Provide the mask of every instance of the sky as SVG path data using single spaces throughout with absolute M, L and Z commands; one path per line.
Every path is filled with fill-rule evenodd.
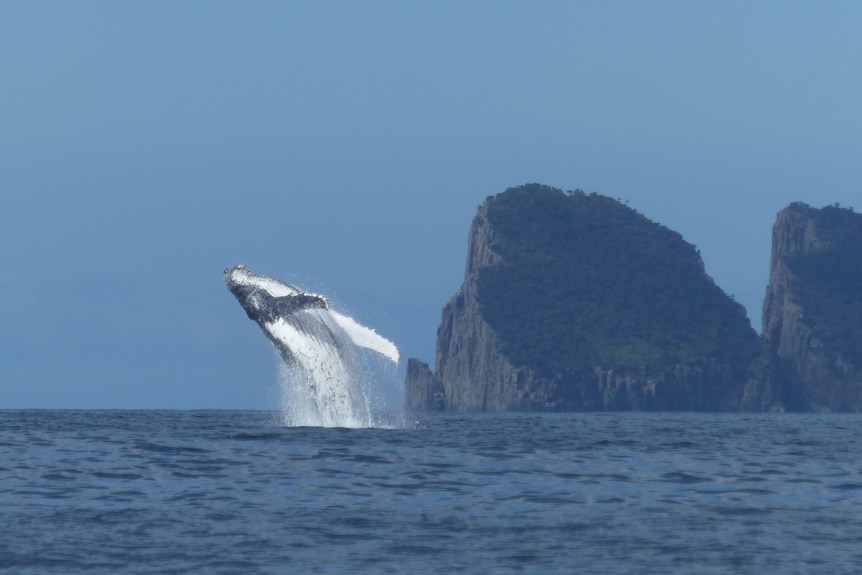
M 189 1 L 120 2 L 5 0 L 0 12 L 0 408 L 277 409 L 278 361 L 268 341 L 224 287 L 222 269 L 237 264 L 329 296 L 334 306 L 398 343 L 403 355 L 433 363 L 441 308 L 462 283 L 469 223 L 485 197 L 531 182 L 618 197 L 646 216 L 677 231 L 699 248 L 711 278 L 745 307 L 757 330 L 768 276 L 772 225 L 776 213 L 792 202 L 862 207 L 862 3 L 854 1 L 613 1 L 257 2 Z M 390 384 L 396 396 L 403 384 L 403 366 Z

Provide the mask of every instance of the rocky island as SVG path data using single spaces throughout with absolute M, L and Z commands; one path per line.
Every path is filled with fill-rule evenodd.
M 743 307 L 724 293 L 706 273 L 698 251 L 678 234 L 609 197 L 530 184 L 490 197 L 480 206 L 470 228 L 464 283 L 442 310 L 434 368 L 416 358 L 408 361 L 405 402 L 411 410 L 494 411 L 681 410 L 716 411 L 757 410 L 862 411 L 860 312 L 862 308 L 862 263 L 857 246 L 862 246 L 862 216 L 839 208 L 814 209 L 797 203 L 778 215 L 773 243 L 772 274 L 764 308 L 763 337 L 752 329 Z

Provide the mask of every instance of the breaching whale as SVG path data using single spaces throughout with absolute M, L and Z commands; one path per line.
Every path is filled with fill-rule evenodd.
M 244 265 L 240 264 L 224 271 L 226 285 L 252 320 L 256 321 L 274 345 L 286 363 L 307 365 L 315 359 L 312 355 L 315 347 L 341 354 L 346 341 L 356 346 L 373 350 L 397 364 L 400 356 L 395 344 L 379 335 L 372 329 L 361 325 L 351 318 L 331 309 L 328 300 L 322 295 L 306 293 L 294 286 L 273 278 L 253 273 Z
M 361 325 L 351 318 L 332 309 L 324 296 L 305 292 L 294 286 L 270 277 L 254 274 L 242 264 L 224 271 L 226 284 L 250 318 L 256 322 L 274 345 L 283 360 L 282 377 L 282 401 L 286 424 L 332 427 L 376 427 L 375 405 L 379 403 L 375 394 L 375 382 L 369 379 L 369 366 L 356 353 L 356 347 L 369 349 L 395 364 L 399 362 L 399 352 L 394 343 L 382 337 L 372 329 Z

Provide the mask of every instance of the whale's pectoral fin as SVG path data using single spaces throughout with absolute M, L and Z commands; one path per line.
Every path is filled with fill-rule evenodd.
M 334 311 L 330 310 L 328 314 L 347 335 L 354 345 L 372 350 L 386 357 L 394 363 L 398 364 L 400 357 L 400 353 L 394 343 L 381 336 L 375 331 L 358 323 L 351 318 Z
M 328 308 L 328 304 L 325 298 L 320 296 L 304 294 L 295 295 L 273 298 L 273 308 L 277 314 L 284 317 L 305 309 L 324 309 Z

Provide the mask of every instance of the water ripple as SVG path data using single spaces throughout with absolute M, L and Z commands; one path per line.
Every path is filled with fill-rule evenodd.
M 571 572 L 573 565 L 588 573 L 856 573 L 862 564 L 858 535 L 862 528 L 862 420 L 856 416 L 739 416 L 682 414 L 604 414 L 428 416 L 418 429 L 358 430 L 277 427 L 271 414 L 247 412 L 0 412 L 0 507 L 7 527 L 0 541 L 0 573 L 354 572 Z

